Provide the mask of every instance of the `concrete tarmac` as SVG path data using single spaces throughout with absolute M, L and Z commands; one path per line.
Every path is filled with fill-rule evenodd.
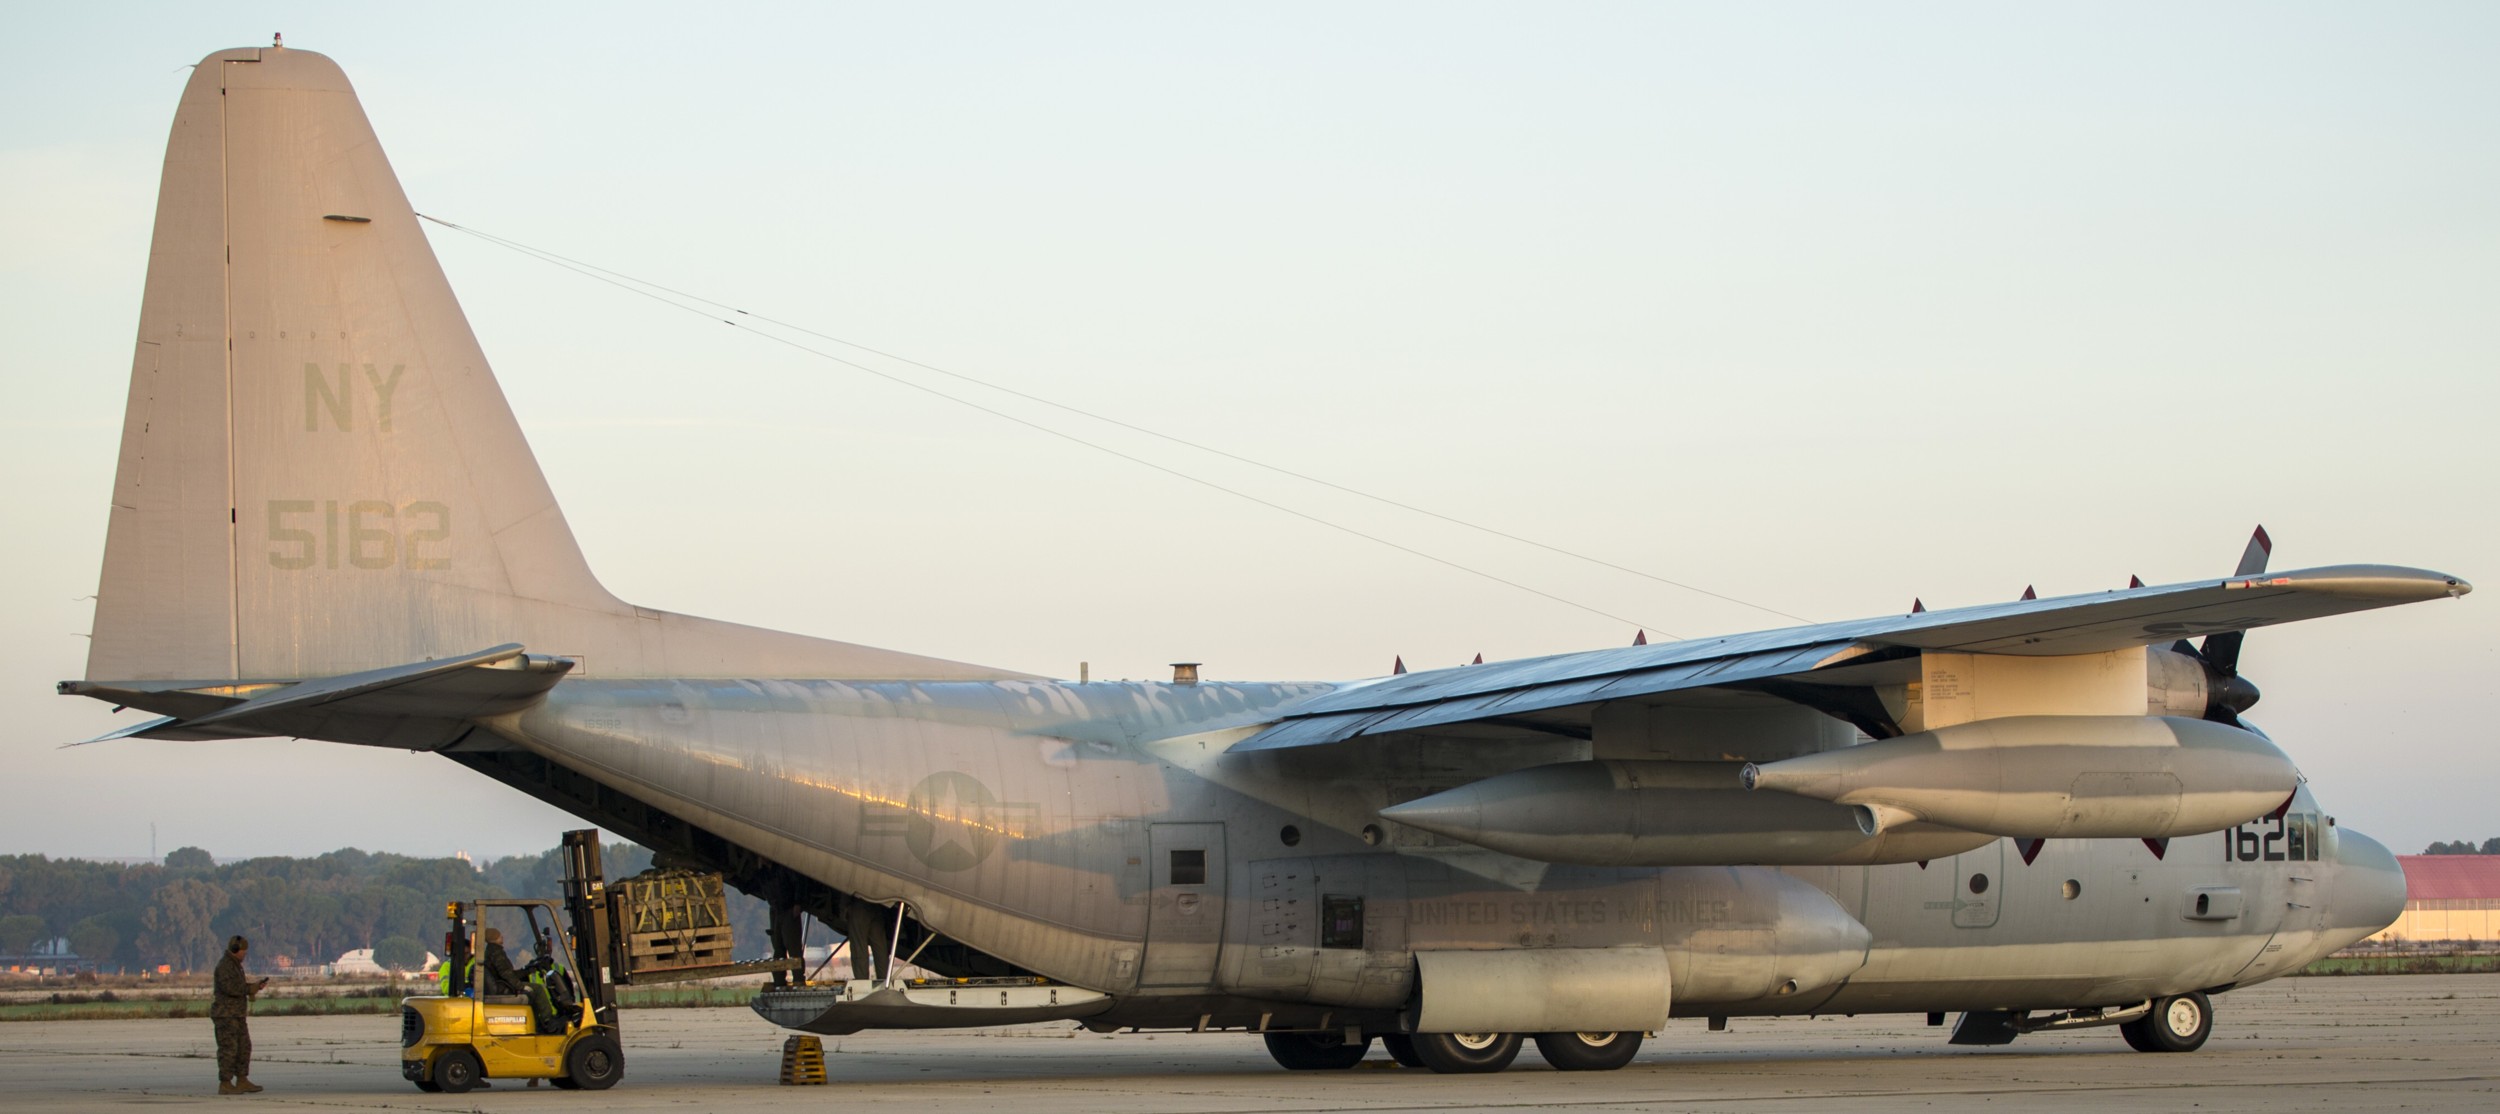
M 1554 1073 L 1528 1048 L 1510 1070 L 1495 1076 L 1442 1076 L 1394 1067 L 1380 1050 L 1351 1072 L 1289 1073 L 1273 1067 L 1257 1038 L 1235 1034 L 1085 1034 L 1060 1024 L 968 1033 L 872 1034 L 826 1039 L 829 1087 L 777 1086 L 781 1031 L 741 1009 L 636 1009 L 624 1017 L 627 1074 L 611 1092 L 571 1093 L 507 1082 L 462 1096 L 422 1094 L 398 1077 L 396 1016 L 255 1019 L 257 1096 L 214 1095 L 214 1046 L 207 1020 L 0 1024 L 0 1106 L 13 1112 L 202 1106 L 510 1111 L 588 1111 L 906 1108 L 1029 1114 L 1112 1111 L 1269 1112 L 1568 1108 L 1705 1111 L 2009 1109 L 2032 1113 L 2082 1110 L 2198 1111 L 2500 1110 L 2500 975 L 2286 978 L 2216 999 L 2217 1032 L 2202 1052 L 2180 1055 L 2132 1053 L 2111 1028 L 2028 1036 L 2005 1048 L 1954 1048 L 1918 1017 L 1735 1020 L 1724 1034 L 1684 1020 L 1648 1043 L 1632 1066 L 1612 1073 Z

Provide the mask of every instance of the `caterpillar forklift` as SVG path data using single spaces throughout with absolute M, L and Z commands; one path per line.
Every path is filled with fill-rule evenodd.
M 562 1090 L 600 1090 L 614 1085 L 624 1074 L 615 987 L 765 973 L 781 978 L 804 969 L 795 956 L 735 963 L 722 875 L 668 870 L 605 883 L 597 829 L 581 829 L 562 834 L 562 903 L 532 899 L 483 899 L 448 904 L 440 993 L 402 1000 L 402 1076 L 425 1092 L 463 1093 L 501 1079 L 546 1080 Z M 527 960 L 516 964 L 510 952 L 496 955 L 506 940 L 525 945 Z
M 556 1088 L 594 1090 L 611 1087 L 622 1077 L 624 1064 L 610 970 L 625 974 L 623 965 L 610 963 L 614 910 L 602 882 L 596 829 L 564 833 L 564 904 L 532 899 L 485 899 L 450 903 L 439 994 L 403 999 L 401 1074 L 423 1092 L 464 1093 L 496 1079 L 548 1079 Z M 498 981 L 488 969 L 489 950 L 516 934 L 530 946 L 526 963 L 508 967 L 515 977 Z

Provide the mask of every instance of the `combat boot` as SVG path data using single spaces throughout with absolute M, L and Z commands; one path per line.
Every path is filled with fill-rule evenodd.
M 244 1093 L 235 1087 L 229 1079 L 221 1077 L 218 1083 L 218 1095 L 228 1095 Z
M 235 1083 L 236 1093 L 260 1093 L 264 1088 L 250 1081 L 248 1077 L 238 1076 Z

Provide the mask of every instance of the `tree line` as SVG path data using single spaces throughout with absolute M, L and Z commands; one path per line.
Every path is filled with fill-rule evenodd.
M 2432 842 L 2425 850 L 2425 855 L 2500 855 L 2500 836 L 2484 840 L 2479 846 L 2469 841 Z
M 426 858 L 344 849 L 309 858 L 265 857 L 220 864 L 204 849 L 185 846 L 158 863 L 126 864 L 30 855 L 0 856 L 0 954 L 28 956 L 39 942 L 63 936 L 81 961 L 104 971 L 205 970 L 214 965 L 228 936 L 241 934 L 253 940 L 252 965 L 259 969 L 327 964 L 351 949 L 374 947 L 383 965 L 413 969 L 427 950 L 441 951 L 446 901 L 510 897 L 561 899 L 562 862 L 559 849 L 476 864 L 457 858 Z M 728 908 L 740 960 L 769 956 L 766 903 L 732 890 Z M 616 842 L 602 851 L 610 880 L 641 872 L 652 864 L 648 849 Z

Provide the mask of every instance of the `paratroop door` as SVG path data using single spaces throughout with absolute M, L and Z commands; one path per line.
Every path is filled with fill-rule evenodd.
M 1224 913 L 1224 862 L 1222 823 L 1159 823 L 1150 825 L 1149 866 L 1152 876 L 1147 938 L 1140 979 L 1140 986 L 1203 986 L 1212 983 L 1222 941 Z

